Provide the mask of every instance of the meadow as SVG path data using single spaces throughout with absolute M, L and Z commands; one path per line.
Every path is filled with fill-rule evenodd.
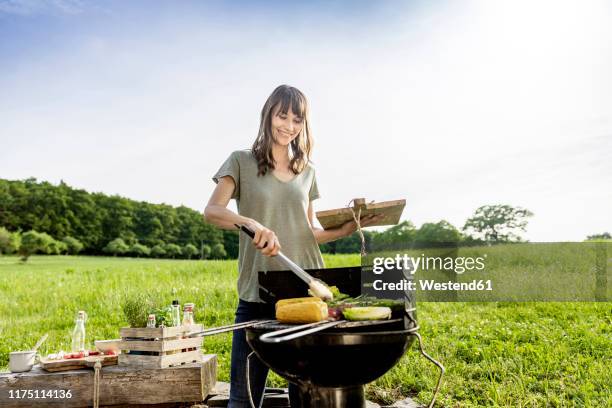
M 441 407 L 501 406 L 506 407 L 597 407 L 612 406 L 610 363 L 612 359 L 612 307 L 610 303 L 581 302 L 533 303 L 498 302 L 445 303 L 421 302 L 418 306 L 418 316 L 426 351 L 445 365 L 447 370 L 438 400 Z M 183 303 L 190 301 L 196 303 L 196 321 L 210 327 L 231 323 L 237 299 L 235 285 L 237 277 L 237 261 L 201 261 L 62 256 L 33 256 L 25 265 L 13 256 L 0 256 L 0 371 L 8 370 L 8 352 L 31 348 L 41 335 L 49 332 L 49 338 L 40 351 L 44 354 L 68 349 L 76 312 L 83 309 L 88 313 L 87 332 L 89 345 L 93 348 L 93 340 L 118 338 L 119 327 L 127 326 L 120 306 L 124 295 L 147 293 L 162 304 L 169 304 L 174 295 Z M 437 369 L 419 355 L 413 345 L 394 369 L 367 387 L 367 398 L 377 402 L 391 402 L 407 395 L 421 402 L 428 402 L 437 378 Z M 224 334 L 205 338 L 205 352 L 218 354 L 220 381 L 229 381 L 231 334 Z M 359 255 L 334 255 L 325 257 L 327 267 L 359 265 Z M 270 386 L 284 386 L 286 382 L 272 373 L 268 379 Z

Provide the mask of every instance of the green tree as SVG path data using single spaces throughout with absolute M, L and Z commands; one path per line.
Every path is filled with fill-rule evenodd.
M 156 258 L 163 258 L 166 254 L 166 250 L 165 250 L 163 245 L 157 244 L 159 245 L 155 245 L 151 250 L 151 256 L 155 257 Z
M 48 240 L 47 248 L 46 253 L 52 255 L 58 255 L 66 252 L 67 250 L 67 246 L 64 242 L 56 240 L 51 237 L 47 235 L 49 237 Z
M 203 243 L 212 246 L 220 242 L 231 256 L 237 256 L 237 234 L 234 230 L 226 235 L 222 230 L 204 221 L 200 212 L 184 206 L 174 207 L 163 204 L 153 204 L 141 202 L 118 196 L 110 196 L 100 193 L 90 193 L 84 190 L 74 189 L 62 181 L 57 185 L 32 179 L 13 181 L 0 179 L 0 225 L 11 231 L 26 231 L 33 230 L 46 233 L 58 240 L 69 235 L 81 242 L 83 246 L 82 251 L 89 254 L 101 254 L 109 242 L 120 237 L 129 248 L 137 242 L 151 247 L 159 244 L 170 243 L 182 246 L 190 244 L 199 248 Z
M 442 220 L 436 223 L 425 223 L 416 231 L 414 241 L 424 245 L 431 244 L 458 243 L 461 239 L 461 233 L 451 224 L 447 220 Z
M 146 246 L 139 243 L 135 243 L 129 250 L 129 253 L 137 257 L 138 258 L 142 256 L 146 256 L 150 255 L 151 249 Z
M 126 244 L 121 238 L 116 238 L 108 243 L 104 248 L 103 250 L 104 252 L 112 254 L 114 256 L 124 254 L 130 249 Z
M 218 243 L 214 245 L 213 245 L 211 249 L 211 258 L 214 259 L 223 259 L 227 257 L 227 253 L 223 245 L 224 244 Z
M 361 253 L 361 238 L 357 231 L 349 236 L 335 241 L 331 243 L 334 244 L 323 248 L 330 251 L 333 251 L 333 253 Z M 370 231 L 362 230 L 364 237 L 366 251 L 370 249 L 373 235 Z
M 21 243 L 21 235 L 17 232 L 9 232 L 5 227 L 0 227 L 0 254 L 12 254 L 18 251 L 19 247 Z
M 0 227 L 0 254 L 10 253 L 9 250 L 9 243 L 11 235 L 11 234 L 6 228 L 2 227 Z
M 16 231 L 11 233 L 11 235 L 8 248 L 10 249 L 8 250 L 12 250 L 12 253 L 17 253 L 21 245 L 21 239 L 22 237 L 20 232 Z
M 41 245 L 40 252 L 48 254 L 54 254 L 57 249 L 54 238 L 50 235 L 44 232 L 40 233 L 39 233 L 42 244 Z
M 610 233 L 606 232 L 604 232 L 604 233 L 587 236 L 587 241 L 601 241 L 610 240 L 612 239 L 612 235 Z
M 239 245 L 239 234 L 237 230 L 223 230 L 222 233 L 223 234 L 222 238 L 224 246 L 229 257 L 234 259 L 238 257 Z
M 201 248 L 201 259 L 209 259 L 211 255 L 212 251 L 211 247 L 209 245 L 205 244 L 203 244 Z
M 396 225 L 391 227 L 384 231 L 375 235 L 373 240 L 374 246 L 378 249 L 384 249 L 405 248 L 407 244 L 413 242 L 416 236 L 416 228 L 411 222 L 406 220 Z
M 83 245 L 80 241 L 75 238 L 70 236 L 67 236 L 62 239 L 62 241 L 66 246 L 67 253 L 71 255 L 75 255 L 79 253 L 83 249 Z
M 194 256 L 198 254 L 198 249 L 192 244 L 188 244 L 183 247 L 181 251 L 182 255 L 190 259 Z
M 175 244 L 170 243 L 165 245 L 166 254 L 172 258 L 174 259 L 177 256 L 181 254 L 181 247 Z
M 503 242 L 517 242 L 522 240 L 518 234 L 522 231 L 526 231 L 526 227 L 528 223 L 527 218 L 534 216 L 529 210 L 518 207 L 513 207 L 509 205 L 485 205 L 477 209 L 472 217 L 467 220 L 463 228 L 466 233 L 483 237 L 488 242 L 494 243 Z
M 22 234 L 21 243 L 18 254 L 21 255 L 21 261 L 26 262 L 31 255 L 39 252 L 43 252 L 46 250 L 48 243 L 47 239 L 41 234 L 34 230 L 30 230 Z
M 139 242 L 141 242 L 146 245 L 153 245 L 157 244 L 166 238 L 166 242 L 170 241 L 169 237 L 165 237 L 163 225 L 158 216 L 156 208 L 148 203 L 143 202 L 137 204 L 134 214 L 134 231 Z

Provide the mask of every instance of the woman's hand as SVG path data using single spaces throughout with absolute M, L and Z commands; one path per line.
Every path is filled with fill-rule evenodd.
M 371 215 L 365 216 L 360 218 L 360 223 L 361 229 L 371 225 L 375 224 L 383 219 L 383 214 L 379 214 L 377 215 Z M 355 221 L 349 221 L 344 224 L 340 227 L 346 237 L 354 233 L 357 229 L 357 225 Z
M 276 235 L 273 231 L 253 220 L 247 223 L 247 225 L 250 229 L 254 231 L 255 235 L 252 241 L 258 250 L 259 249 L 264 256 L 276 256 L 281 248 L 280 244 Z

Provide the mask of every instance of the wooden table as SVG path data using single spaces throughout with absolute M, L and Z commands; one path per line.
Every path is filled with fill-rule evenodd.
M 100 388 L 100 406 L 118 405 L 123 406 L 140 406 L 145 405 L 196 402 L 204 401 L 216 384 L 217 358 L 215 354 L 203 354 L 201 363 L 192 363 L 177 367 L 158 369 L 136 369 L 124 366 L 106 366 L 101 369 Z M 0 373 L 0 407 L 6 408 L 21 407 L 85 407 L 93 405 L 92 399 L 94 391 L 94 369 L 84 369 L 49 373 L 36 366 L 32 371 L 23 373 Z M 16 398 L 18 391 L 20 395 L 25 394 L 25 398 Z M 44 398 L 40 397 L 44 390 Z

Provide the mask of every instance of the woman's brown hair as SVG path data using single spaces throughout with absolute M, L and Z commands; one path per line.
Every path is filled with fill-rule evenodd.
M 298 135 L 290 144 L 290 153 L 291 157 L 289 166 L 294 174 L 299 174 L 306 166 L 310 160 L 310 155 L 313 143 L 308 120 L 308 103 L 306 98 L 302 92 L 295 88 L 287 85 L 281 85 L 274 90 L 265 103 L 261 113 L 261 119 L 258 135 L 252 147 L 252 152 L 258 164 L 258 175 L 265 175 L 267 171 L 275 168 L 275 162 L 272 153 L 272 148 L 274 141 L 272 134 L 271 124 L 273 111 L 278 104 L 279 106 L 278 113 L 287 113 L 290 107 L 294 114 L 301 118 L 303 122 L 303 126 L 301 131 Z

